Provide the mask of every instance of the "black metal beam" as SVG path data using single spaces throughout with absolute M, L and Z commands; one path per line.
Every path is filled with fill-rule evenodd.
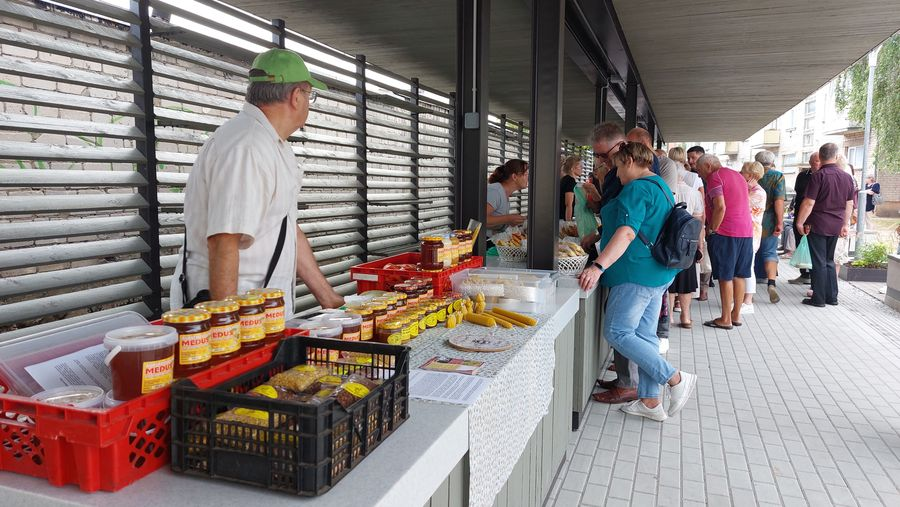
M 357 153 L 360 172 L 356 177 L 359 184 L 359 192 L 362 200 L 363 216 L 367 217 L 369 211 L 367 169 L 368 148 L 367 125 L 367 96 L 366 92 L 367 78 L 367 64 L 365 55 L 356 55 L 356 85 L 361 92 L 355 94 L 357 121 Z M 361 257 L 364 261 L 368 261 L 369 250 L 368 245 L 368 227 L 364 225 L 358 231 L 361 237 L 358 243 L 363 252 Z
M 633 73 L 629 68 L 626 84 L 625 107 L 625 132 L 629 131 L 637 126 L 637 112 L 638 90 L 637 81 Z
M 272 42 L 277 48 L 285 49 L 286 45 L 286 25 L 284 19 L 272 19 L 271 22 L 272 25 L 275 29 L 272 34 Z
M 564 28 L 564 0 L 532 0 L 532 104 L 530 148 L 528 241 L 527 254 L 529 268 L 555 270 L 557 266 L 557 255 L 559 203 L 559 165 L 562 100 Z
M 488 143 L 488 72 L 490 39 L 490 0 L 457 0 L 457 53 L 456 124 L 457 136 L 456 151 L 457 177 L 455 181 L 456 214 L 455 221 L 458 228 L 465 228 L 471 218 L 486 224 L 486 202 Z M 480 234 L 474 246 L 476 255 L 484 255 L 486 234 Z
M 160 252 L 160 236 L 156 145 L 153 74 L 151 39 L 150 9 L 149 0 L 131 0 L 130 11 L 138 17 L 140 24 L 129 26 L 129 33 L 140 41 L 140 45 L 130 48 L 132 57 L 141 65 L 141 70 L 133 70 L 133 79 L 143 90 L 143 95 L 134 95 L 134 101 L 144 113 L 143 120 L 134 122 L 145 138 L 136 142 L 136 147 L 145 158 L 146 162 L 137 164 L 137 171 L 147 180 L 147 185 L 138 188 L 138 192 L 147 202 L 148 206 L 139 210 L 139 215 L 149 227 L 139 235 L 149 246 L 149 250 L 140 255 L 151 271 L 141 277 L 151 291 L 143 300 L 151 312 L 153 318 L 158 318 L 162 312 L 162 298 Z
M 604 123 L 607 119 L 607 102 L 608 86 L 596 86 L 595 105 L 595 124 Z
M 417 234 L 421 226 L 420 212 L 421 206 L 421 188 L 422 180 L 420 176 L 420 143 L 419 145 L 420 131 L 419 112 L 417 108 L 411 115 L 411 148 L 415 156 L 412 160 L 413 166 L 412 168 L 415 182 L 414 194 L 416 202 L 413 213 L 416 225 Z M 410 101 L 418 108 L 420 101 L 420 83 L 419 78 L 411 78 L 411 90 L 412 94 Z

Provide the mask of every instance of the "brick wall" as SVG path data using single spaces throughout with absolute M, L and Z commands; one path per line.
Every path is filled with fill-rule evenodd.
M 881 172 L 878 176 L 878 181 L 881 187 L 881 191 L 885 201 L 884 204 L 876 208 L 876 214 L 880 217 L 889 217 L 896 218 L 900 217 L 900 174 L 896 173 L 889 173 Z

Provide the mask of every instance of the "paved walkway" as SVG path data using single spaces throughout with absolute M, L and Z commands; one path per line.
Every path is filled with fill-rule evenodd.
M 820 309 L 799 304 L 807 286 L 790 286 L 785 281 L 798 273 L 782 262 L 781 304 L 770 305 L 767 297 L 758 298 L 755 314 L 744 317 L 745 326 L 728 331 L 705 328 L 699 324 L 718 313 L 718 300 L 693 304 L 694 329 L 686 331 L 673 326 L 668 359 L 676 366 L 700 376 L 696 395 L 679 415 L 662 424 L 626 415 L 612 407 L 591 402 L 582 430 L 572 434 L 567 460 L 548 505 L 565 506 L 674 505 L 879 505 L 900 507 L 900 315 L 859 289 L 840 281 L 840 306 Z

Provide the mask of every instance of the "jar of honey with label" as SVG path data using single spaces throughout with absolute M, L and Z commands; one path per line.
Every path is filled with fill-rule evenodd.
M 264 307 L 265 311 L 264 324 L 266 341 L 270 343 L 275 343 L 279 341 L 284 337 L 285 323 L 285 308 L 284 291 L 276 288 L 265 288 L 261 289 L 253 289 L 247 293 L 262 296 L 265 300 Z
M 175 378 L 184 378 L 207 368 L 210 364 L 211 356 L 210 336 L 211 332 L 211 316 L 209 312 L 203 309 L 186 308 L 167 312 L 162 315 L 162 320 L 165 325 L 175 328 L 179 339 L 176 351 L 174 374 Z
M 423 271 L 440 271 L 444 269 L 443 253 L 444 249 L 444 245 L 443 238 L 436 236 L 428 236 L 423 238 L 420 248 L 420 266 Z
M 237 356 L 241 348 L 239 306 L 235 301 L 209 301 L 198 303 L 195 307 L 209 312 L 211 316 L 210 324 L 211 328 L 210 336 L 211 360 L 211 365 L 217 365 Z
M 230 296 L 226 299 L 238 303 L 239 307 L 239 315 L 241 330 L 240 336 L 242 349 L 251 349 L 258 348 L 265 345 L 266 332 L 265 331 L 265 298 L 256 294 L 242 294 L 244 295 Z

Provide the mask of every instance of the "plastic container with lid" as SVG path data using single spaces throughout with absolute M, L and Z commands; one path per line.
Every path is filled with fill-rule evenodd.
M 103 408 L 113 408 L 125 402 L 118 400 L 114 399 L 112 390 L 108 390 L 103 399 Z
M 264 322 L 265 336 L 266 341 L 270 343 L 275 343 L 279 341 L 284 337 L 285 323 L 285 308 L 284 291 L 276 288 L 265 288 L 261 289 L 253 289 L 247 293 L 259 295 L 265 298 L 264 306 L 265 312 Z
M 420 248 L 420 268 L 424 271 L 440 271 L 444 269 L 443 254 L 444 244 L 443 239 L 439 236 L 428 236 L 423 238 Z
M 348 312 L 337 312 L 335 313 L 326 314 L 328 320 L 335 322 L 340 323 L 342 327 L 341 339 L 347 341 L 361 341 L 361 331 L 363 319 L 362 316 Z
M 265 331 L 265 298 L 256 294 L 244 294 L 242 295 L 230 296 L 225 299 L 237 302 L 239 305 L 239 315 L 241 330 L 241 347 L 244 349 L 254 349 L 265 345 L 266 332 Z
M 90 385 L 76 385 L 72 386 L 66 386 L 50 389 L 36 394 L 30 397 L 35 400 L 50 404 L 70 406 L 78 408 L 102 408 L 102 406 L 105 395 L 103 388 Z
M 105 347 L 110 350 L 105 359 L 105 363 L 110 367 L 113 387 L 112 392 L 115 400 L 126 401 L 168 386 L 173 381 L 174 375 L 176 345 L 179 340 L 177 331 L 174 327 L 145 325 L 129 327 L 113 330 L 107 333 L 103 341 Z
M 208 301 L 197 304 L 195 308 L 206 310 L 210 313 L 210 335 L 211 365 L 216 365 L 226 361 L 238 355 L 241 347 L 240 330 L 239 305 L 234 301 Z
M 347 308 L 348 313 L 360 316 L 361 320 L 360 337 L 360 341 L 368 341 L 372 339 L 374 334 L 374 316 L 372 310 L 364 306 L 355 306 Z
M 325 318 L 323 319 L 311 320 L 296 326 L 301 330 L 308 331 L 310 337 L 325 338 L 340 340 L 343 333 L 343 327 L 341 322 Z M 340 356 L 340 352 L 335 349 L 313 349 L 313 357 L 327 358 L 328 360 L 333 362 L 338 360 Z
M 209 366 L 211 358 L 210 337 L 211 333 L 211 316 L 209 312 L 203 309 L 193 308 L 184 308 L 167 312 L 162 315 L 163 323 L 176 329 L 178 333 L 178 345 L 176 355 L 174 374 L 176 378 L 183 378 L 203 370 Z

